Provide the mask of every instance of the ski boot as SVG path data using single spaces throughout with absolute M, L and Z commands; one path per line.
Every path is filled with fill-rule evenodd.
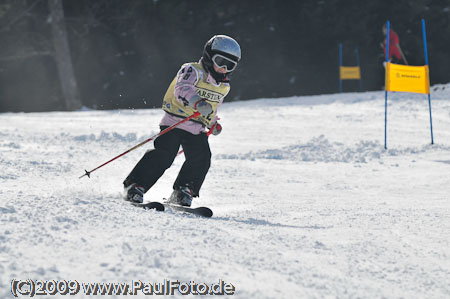
M 133 203 L 143 203 L 143 198 L 145 191 L 146 190 L 142 187 L 134 183 L 125 188 L 125 197 L 124 199 Z
M 190 207 L 192 202 L 193 197 L 193 193 L 189 186 L 181 186 L 176 189 L 175 189 L 171 195 L 168 200 L 168 203 L 177 205 Z

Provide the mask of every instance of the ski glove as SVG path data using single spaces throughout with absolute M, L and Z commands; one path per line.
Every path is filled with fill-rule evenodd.
M 205 99 L 201 99 L 195 103 L 194 108 L 195 109 L 199 112 L 200 112 L 203 117 L 207 117 L 208 116 L 213 112 L 212 105 L 207 102 L 206 101 Z
M 187 104 L 191 107 L 197 110 L 203 117 L 207 117 L 208 116 L 213 112 L 212 105 L 207 102 L 206 99 L 202 98 L 199 97 L 201 96 L 195 95 L 189 100 Z
M 222 130 L 222 126 L 217 122 L 213 125 L 212 134 L 216 136 L 220 134 Z

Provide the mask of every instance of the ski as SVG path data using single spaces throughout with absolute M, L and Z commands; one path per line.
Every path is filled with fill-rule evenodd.
M 188 213 L 204 217 L 209 218 L 213 216 L 213 214 L 212 210 L 206 207 L 202 207 L 192 208 L 184 206 L 177 205 L 168 203 L 164 203 L 163 205 L 175 211 L 185 212 Z
M 154 201 L 154 202 L 139 203 L 135 203 L 131 202 L 132 205 L 138 207 L 142 208 L 147 210 L 154 209 L 157 211 L 165 211 L 165 207 L 169 208 L 174 211 L 184 212 L 204 217 L 209 218 L 213 216 L 213 214 L 212 210 L 206 207 L 200 207 L 194 208 L 183 206 L 167 203 L 168 202 L 162 203 L 158 202 Z
M 158 211 L 163 211 L 165 210 L 165 206 L 162 203 L 158 202 L 148 202 L 146 203 L 130 203 L 134 206 L 143 208 L 147 210 L 152 209 L 154 209 Z

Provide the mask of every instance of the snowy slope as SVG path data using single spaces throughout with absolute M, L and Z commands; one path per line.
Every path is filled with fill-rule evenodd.
M 150 145 L 145 146 L 94 172 L 91 179 L 77 177 L 157 133 L 161 110 L 93 111 L 41 113 L 0 113 L 0 298 L 11 298 L 10 284 L 13 279 L 54 280 L 76 280 L 80 282 L 162 282 L 166 279 L 211 284 L 222 280 L 235 286 L 235 298 L 450 298 L 450 84 L 433 87 L 432 100 L 435 145 L 430 145 L 428 102 L 424 95 L 393 94 L 389 102 L 388 121 L 388 151 L 384 150 L 384 92 L 373 92 L 257 100 L 225 104 L 220 111 L 223 133 L 210 138 L 213 154 L 212 165 L 199 199 L 193 205 L 211 207 L 215 214 L 210 220 L 168 211 L 161 213 L 134 208 L 121 200 L 122 181 Z M 158 200 L 171 194 L 171 187 L 184 158 L 178 157 L 173 166 L 146 196 L 147 200 Z M 77 297 L 84 298 L 82 290 Z

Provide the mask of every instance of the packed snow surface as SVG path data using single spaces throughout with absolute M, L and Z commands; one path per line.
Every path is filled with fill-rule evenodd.
M 450 298 L 450 85 L 438 85 L 432 89 L 434 145 L 431 141 L 428 101 L 425 95 L 396 93 L 390 95 L 388 105 L 387 151 L 384 147 L 384 91 L 256 100 L 223 104 L 219 113 L 224 131 L 218 136 L 211 136 L 212 166 L 194 206 L 209 206 L 214 212 L 214 217 L 207 219 L 172 211 L 158 212 L 135 208 L 122 200 L 122 181 L 152 143 L 144 145 L 93 173 L 90 178 L 80 176 L 157 133 L 159 121 L 163 113 L 161 109 L 38 113 L 0 113 L 0 298 L 12 298 L 11 285 L 12 280 L 46 280 L 88 282 L 161 282 L 165 280 L 213 284 L 221 280 L 235 286 L 234 298 Z M 170 195 L 173 182 L 184 160 L 182 155 L 145 196 L 146 201 L 159 200 Z M 76 297 L 84 297 L 82 288 Z

